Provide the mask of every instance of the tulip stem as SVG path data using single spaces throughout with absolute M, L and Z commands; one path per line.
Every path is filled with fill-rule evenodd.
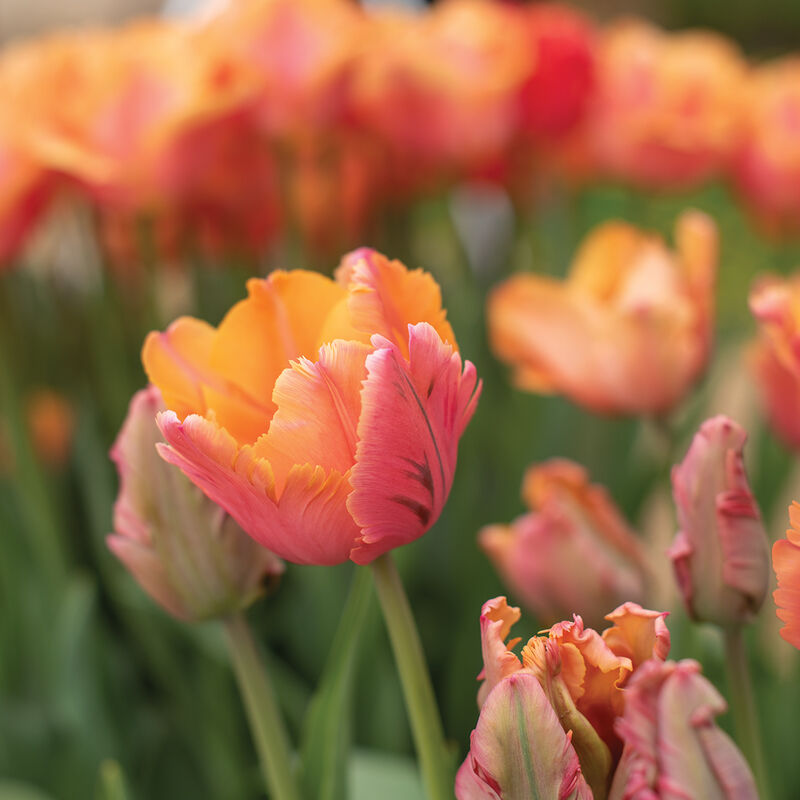
M 445 744 L 443 728 L 422 647 L 409 603 L 391 554 L 386 553 L 374 561 L 371 566 L 379 599 L 387 627 L 404 694 L 423 781 L 429 800 L 453 800 L 454 782 L 449 753 Z
M 737 741 L 753 771 L 761 800 L 766 800 L 770 797 L 759 725 L 742 628 L 737 625 L 725 629 L 726 666 L 728 678 L 730 701 Z
M 262 772 L 271 800 L 300 800 L 300 794 L 291 771 L 291 759 L 288 739 L 272 686 L 246 620 L 242 614 L 236 614 L 226 619 L 225 626 L 229 649 L 235 673 L 260 761 Z

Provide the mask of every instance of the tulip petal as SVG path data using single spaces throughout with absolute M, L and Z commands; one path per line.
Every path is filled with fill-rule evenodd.
M 780 636 L 800 650 L 800 504 L 794 502 L 790 508 L 791 527 L 787 532 L 787 538 L 775 542 L 772 551 L 773 565 L 778 581 L 778 589 L 772 594 L 777 607 L 777 617 L 787 624 L 780 631 Z
M 419 270 L 408 270 L 397 260 L 392 261 L 374 250 L 362 248 L 345 256 L 336 274 L 337 280 L 349 290 L 348 306 L 353 323 L 357 329 L 380 335 L 398 347 L 404 358 L 409 358 L 408 326 L 423 322 L 429 323 L 444 341 L 457 350 L 456 338 L 443 310 L 439 286 L 429 273 Z
M 367 374 L 365 360 L 372 348 L 359 343 L 338 340 L 320 348 L 317 362 L 302 358 L 283 371 L 276 382 L 272 398 L 277 407 L 266 436 L 262 436 L 254 446 L 254 454 L 269 461 L 274 471 L 278 494 L 282 491 L 285 477 L 295 464 L 314 464 L 345 474 L 354 464 L 357 441 L 357 427 L 361 409 L 361 388 Z
M 661 661 L 666 660 L 670 649 L 670 634 L 664 621 L 668 613 L 645 609 L 633 602 L 627 602 L 604 617 L 613 623 L 613 627 L 603 631 L 602 638 L 615 654 L 626 657 L 631 660 L 633 670 L 650 658 L 655 658 Z
M 477 726 L 472 735 L 470 753 L 459 771 L 456 782 L 456 797 L 460 800 L 472 800 L 476 798 L 502 798 L 506 800 L 526 800 L 537 797 L 556 798 L 560 800 L 590 800 L 592 795 L 581 773 L 578 758 L 569 737 L 563 730 L 536 677 L 523 673 L 516 673 L 506 678 L 492 691 L 483 707 Z
M 358 444 L 351 482 L 354 489 L 348 501 L 348 508 L 362 531 L 360 543 L 351 556 L 356 563 L 368 563 L 386 551 L 414 540 L 420 536 L 437 520 L 449 492 L 456 464 L 458 440 L 474 412 L 480 390 L 474 367 L 468 360 L 462 368 L 461 359 L 427 322 L 409 326 L 410 359 L 405 361 L 395 345 L 379 336 L 372 337 L 375 351 L 366 358 L 368 376 L 362 392 L 362 410 L 358 428 Z M 394 476 L 388 483 L 386 475 Z
M 487 601 L 482 607 L 480 620 L 482 652 L 484 667 L 478 677 L 484 681 L 479 690 L 478 703 L 480 707 L 492 689 L 504 678 L 523 667 L 519 659 L 511 649 L 519 642 L 519 638 L 506 642 L 512 626 L 520 617 L 520 608 L 508 606 L 505 596 Z
M 159 426 L 169 446 L 160 446 L 159 451 L 164 459 L 178 466 L 212 500 L 224 508 L 251 537 L 284 559 L 302 564 L 335 564 L 346 560 L 359 532 L 346 508 L 346 499 L 350 489 L 349 476 L 309 465 L 294 466 L 288 473 L 284 489 L 278 500 L 273 472 L 269 462 L 255 454 L 252 447 L 238 447 L 235 439 L 212 421 L 191 414 L 182 424 L 174 412 L 168 411 L 158 416 Z

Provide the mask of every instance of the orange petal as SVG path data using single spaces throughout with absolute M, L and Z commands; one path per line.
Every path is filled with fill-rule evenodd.
M 336 273 L 336 279 L 349 290 L 349 310 L 354 325 L 357 329 L 382 336 L 397 346 L 404 358 L 408 358 L 408 325 L 427 321 L 436 331 L 442 340 L 458 350 L 455 336 L 443 310 L 439 286 L 430 274 L 419 269 L 410 271 L 399 261 L 391 261 L 376 251 L 364 248 L 346 255 Z
M 251 446 L 238 447 L 235 439 L 217 424 L 192 414 L 182 424 L 172 410 L 159 415 L 159 425 L 169 446 L 161 445 L 160 452 L 167 461 L 176 465 L 212 500 L 224 508 L 250 536 L 286 560 L 304 564 L 335 564 L 346 560 L 359 532 L 346 508 L 346 499 L 350 489 L 348 476 L 309 465 L 296 466 L 290 470 L 280 500 L 276 499 L 273 471 L 268 461 L 257 456 Z
M 372 348 L 358 343 L 338 340 L 321 348 L 316 363 L 302 358 L 283 371 L 275 384 L 273 399 L 278 408 L 271 422 L 268 434 L 260 439 L 253 448 L 256 454 L 271 461 L 280 493 L 285 477 L 295 464 L 314 464 L 345 474 L 355 463 L 358 421 L 360 416 L 362 383 L 367 377 L 365 360 Z

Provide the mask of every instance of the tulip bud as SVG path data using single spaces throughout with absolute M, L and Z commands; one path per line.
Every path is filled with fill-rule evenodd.
M 643 548 L 604 488 L 590 483 L 582 466 L 566 460 L 553 460 L 528 469 L 523 484 L 523 496 L 531 511 L 508 525 L 490 525 L 480 532 L 479 541 L 509 586 L 527 608 L 544 624 L 551 624 L 574 613 L 580 614 L 591 628 L 603 624 L 603 609 L 614 607 L 627 600 L 642 601 L 645 586 L 646 566 Z
M 745 760 L 729 737 L 715 725 L 714 718 L 726 710 L 725 701 L 702 675 L 699 664 L 693 661 L 661 662 L 654 659 L 641 666 L 627 683 L 624 715 L 617 721 L 616 728 L 625 743 L 622 759 L 616 771 L 609 800 L 632 800 L 636 798 L 713 798 L 719 800 L 758 800 L 753 777 Z
M 745 475 L 742 453 L 747 433 L 736 423 L 723 415 L 705 421 L 695 436 L 683 462 L 672 469 L 672 482 L 680 529 L 668 553 L 672 560 L 678 584 L 689 614 L 693 619 L 728 626 L 751 621 L 760 609 L 766 594 L 769 575 L 769 559 L 765 529 Z
M 108 546 L 130 571 L 145 591 L 175 617 L 189 622 L 226 615 L 246 607 L 262 592 L 264 581 L 283 572 L 282 562 L 271 552 L 252 541 L 221 508 L 209 500 L 175 467 L 162 460 L 155 448 L 161 437 L 154 417 L 165 408 L 161 396 L 154 386 L 134 394 L 125 422 L 110 453 L 120 475 L 120 490 L 114 509 L 114 533 L 107 537 Z

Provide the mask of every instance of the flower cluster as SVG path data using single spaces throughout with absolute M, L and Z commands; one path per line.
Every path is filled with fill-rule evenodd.
M 456 792 L 457 800 L 476 800 L 544 796 L 573 800 L 662 796 L 661 790 L 680 797 L 757 798 L 756 789 L 748 765 L 728 736 L 714 725 L 714 717 L 726 709 L 724 700 L 700 673 L 699 665 L 694 661 L 667 662 L 671 640 L 664 621 L 665 615 L 628 602 L 606 616 L 613 626 L 600 633 L 585 627 L 580 616 L 554 625 L 544 636 L 533 636 L 522 649 L 521 659 L 512 650 L 520 640 L 505 641 L 521 613 L 500 596 L 483 604 L 480 622 L 484 669 L 480 676 L 485 680 L 479 692 L 480 718 L 471 738 L 471 749 L 458 774 Z
M 684 188 L 712 178 L 729 177 L 764 224 L 777 232 L 800 229 L 796 119 L 800 105 L 795 57 L 751 70 L 733 43 L 707 32 L 668 33 L 643 22 L 627 20 L 601 29 L 575 10 L 556 4 L 515 5 L 487 0 L 446 0 L 425 13 L 364 9 L 346 0 L 247 0 L 225 4 L 216 13 L 184 21 L 150 20 L 117 29 L 64 32 L 8 47 L 0 56 L 0 260 L 12 259 L 55 198 L 76 195 L 92 205 L 109 255 L 122 264 L 136 256 L 138 221 L 150 220 L 156 247 L 170 255 L 192 247 L 211 252 L 262 253 L 286 232 L 300 233 L 306 245 L 328 254 L 355 244 L 395 205 L 467 178 L 500 182 L 520 204 L 530 199 L 532 182 L 556 174 L 571 181 L 613 179 L 657 189 Z

